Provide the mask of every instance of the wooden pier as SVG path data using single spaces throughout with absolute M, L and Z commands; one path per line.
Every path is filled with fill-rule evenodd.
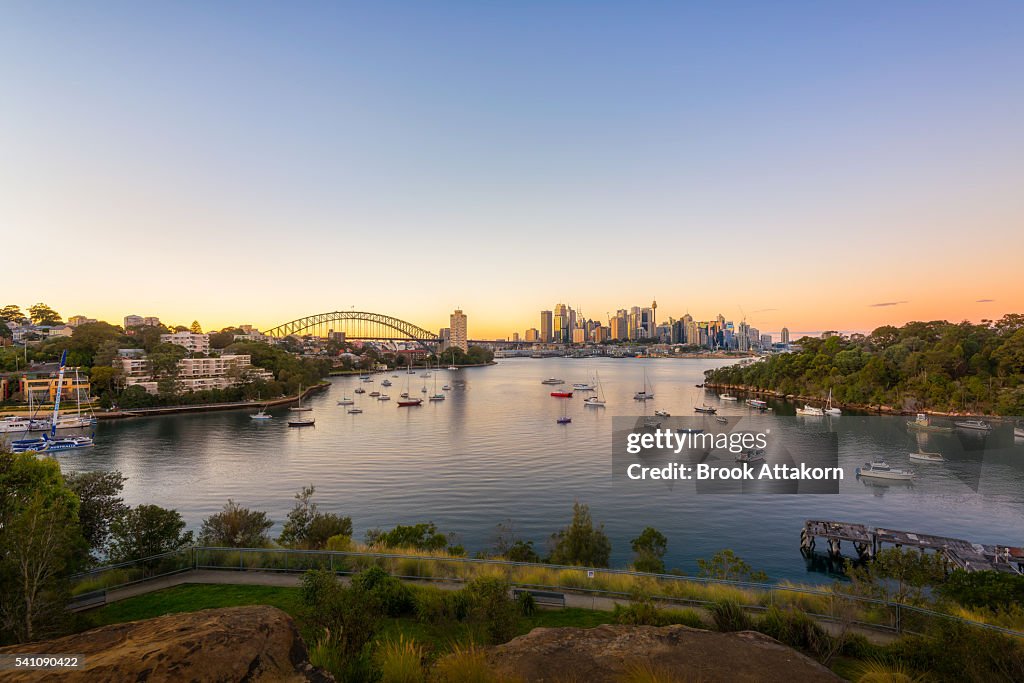
M 955 538 L 868 526 L 861 524 L 836 521 L 807 520 L 801 533 L 801 551 L 806 554 L 813 552 L 818 538 L 824 539 L 828 545 L 828 554 L 836 558 L 840 557 L 842 541 L 851 542 L 861 560 L 872 559 L 884 545 L 919 548 L 922 552 L 929 550 L 941 554 L 950 566 L 968 571 L 981 571 L 990 570 L 1024 574 L 1024 549 L 1005 545 L 986 545 Z

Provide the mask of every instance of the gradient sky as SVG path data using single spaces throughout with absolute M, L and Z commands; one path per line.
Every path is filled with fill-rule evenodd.
M 643 2 L 81 3 L 7 0 L 0 12 L 0 304 L 46 301 L 62 312 L 118 320 L 126 313 L 155 314 L 172 323 L 199 321 L 207 328 L 246 322 L 266 327 L 311 313 L 348 308 L 389 313 L 429 328 L 445 325 L 452 307 L 466 310 L 473 338 L 502 337 L 538 324 L 538 311 L 563 301 L 594 317 L 657 297 L 660 316 L 742 317 L 765 330 L 867 329 L 910 319 L 978 319 L 1024 309 L 1024 4 L 1017 2 L 795 2 L 647 3 Z

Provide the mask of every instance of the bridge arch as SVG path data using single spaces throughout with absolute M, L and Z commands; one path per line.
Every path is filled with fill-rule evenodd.
M 384 314 L 361 311 L 334 311 L 311 315 L 282 324 L 265 331 L 266 335 L 277 338 L 283 338 L 291 335 L 314 332 L 321 336 L 326 336 L 329 331 L 344 332 L 347 339 L 367 339 L 399 341 L 415 341 L 424 346 L 440 341 L 438 335 L 406 321 Z

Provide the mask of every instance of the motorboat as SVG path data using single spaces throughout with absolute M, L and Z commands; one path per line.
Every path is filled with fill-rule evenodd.
M 719 399 L 723 401 L 738 401 L 738 397 L 726 393 L 719 395 Z
M 357 387 L 354 391 L 355 394 L 362 394 L 366 393 L 365 389 L 361 388 L 362 387 Z
M 92 437 L 86 436 L 74 436 L 52 439 L 44 436 L 45 445 L 41 452 L 47 453 L 58 452 L 90 447 L 94 446 L 94 441 Z
M 698 434 L 706 432 L 701 428 L 677 428 L 676 431 L 677 433 L 686 434 Z
M 557 385 L 564 384 L 564 380 L 552 377 L 545 379 L 540 383 L 547 385 Z
M 573 391 L 553 391 L 555 392 L 550 392 L 550 396 L 554 397 L 563 398 L 571 398 L 573 395 Z
M 769 409 L 766 401 L 758 399 L 748 399 L 745 404 L 752 408 L 763 411 Z
M 670 413 L 664 410 L 654 410 L 654 415 L 662 417 L 671 417 Z
M 708 414 L 716 414 L 717 410 L 716 408 L 704 404 L 701 406 L 694 406 L 694 411 L 699 413 Z
M 574 390 L 583 391 L 594 391 L 595 387 L 593 385 L 586 383 L 575 383 L 572 385 Z
M 346 411 L 350 414 L 359 414 L 363 412 L 363 410 L 357 407 L 353 407 Z
M 369 393 L 368 396 L 373 397 L 377 397 L 381 396 L 381 392 L 374 390 Z
M 726 424 L 728 423 L 728 419 L 724 417 L 720 416 L 719 416 L 715 418 L 718 423 Z
M 556 422 L 559 424 L 568 424 L 572 422 L 572 421 L 571 417 L 565 416 L 563 417 L 559 417 Z
M 447 384 L 446 384 L 442 386 L 442 390 L 447 391 L 451 390 L 451 386 Z
M 992 426 L 988 423 L 982 420 L 966 420 L 964 421 L 959 421 L 954 423 L 957 428 L 979 431 L 985 431 L 987 432 L 992 430 Z
M 916 430 L 937 433 L 950 433 L 955 431 L 955 428 L 946 426 L 934 425 L 926 414 L 922 413 L 917 413 L 915 421 L 907 421 L 908 428 Z
M 390 396 L 386 394 L 380 394 L 376 397 L 378 401 L 390 401 Z
M 23 417 L 16 416 L 14 417 L 7 417 L 0 419 L 0 433 L 7 433 L 26 432 L 31 429 L 31 419 Z
M 864 477 L 895 480 L 910 480 L 914 478 L 914 474 L 912 471 L 893 468 L 883 461 L 868 462 L 862 467 L 855 468 L 857 477 Z
M 764 449 L 751 449 L 739 454 L 735 458 L 736 462 L 745 463 L 749 463 L 765 460 L 764 452 L 765 453 Z
M 1013 434 L 1016 439 L 1024 439 L 1024 426 L 1018 425 L 1013 428 Z
M 381 382 L 381 386 L 385 387 L 389 387 L 393 385 L 392 384 L 389 380 L 386 379 Z
M 824 416 L 825 414 L 823 409 L 806 404 L 801 408 L 796 408 L 796 414 L 800 415 L 817 417 L 820 416 Z
M 908 453 L 911 460 L 916 460 L 924 462 L 944 462 L 945 460 L 941 453 L 921 451 Z

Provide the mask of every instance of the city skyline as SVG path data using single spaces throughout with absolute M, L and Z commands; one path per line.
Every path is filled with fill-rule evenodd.
M 610 5 L 308 4 L 300 14 L 284 7 L 63 5 L 45 2 L 11 4 L 0 27 L 0 71 L 7 108 L 0 124 L 0 225 L 6 244 L 31 260 L 4 276 L 4 298 L 26 305 L 45 300 L 61 312 L 117 320 L 131 312 L 217 328 L 247 322 L 264 329 L 315 312 L 350 309 L 385 312 L 433 330 L 446 326 L 452 309 L 466 310 L 473 338 L 505 338 L 537 325 L 536 313 L 560 300 L 594 318 L 656 298 L 666 315 L 743 319 L 767 331 L 869 330 L 910 320 L 981 320 L 1024 309 L 1024 282 L 1016 275 L 1024 239 L 1023 84 L 1005 75 L 1024 68 L 1015 28 L 1024 14 L 1021 4 L 885 7 L 876 14 L 854 4 L 707 7 Z

